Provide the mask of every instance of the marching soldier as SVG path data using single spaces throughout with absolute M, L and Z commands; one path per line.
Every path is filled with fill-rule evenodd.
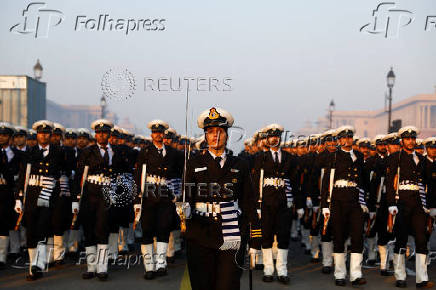
M 60 192 L 59 179 L 63 173 L 68 177 L 72 172 L 65 172 L 65 153 L 61 147 L 56 145 L 50 144 L 50 137 L 54 127 L 53 123 L 49 121 L 43 120 L 33 124 L 32 128 L 37 131 L 37 139 L 38 145 L 31 148 L 27 155 L 26 166 L 22 166 L 19 177 L 19 182 L 17 192 L 15 210 L 20 214 L 24 209 L 24 215 L 23 220 L 26 227 L 27 243 L 30 262 L 29 272 L 27 276 L 27 280 L 32 281 L 42 277 L 42 271 L 45 269 L 47 261 L 47 241 L 52 231 L 52 219 L 53 209 Z M 26 194 L 26 200 L 22 199 Z
M 77 140 L 77 145 L 78 153 L 80 153 L 80 151 L 88 146 L 90 141 L 91 135 L 89 130 L 85 128 L 80 128 L 78 129 Z
M 389 214 L 395 218 L 394 228 L 393 228 L 396 241 L 394 251 L 394 266 L 396 282 L 396 286 L 402 288 L 407 286 L 406 278 L 405 257 L 405 250 L 409 234 L 413 233 L 416 245 L 416 286 L 419 288 L 429 288 L 433 287 L 434 283 L 428 280 L 427 269 L 427 255 L 428 251 L 427 246 L 428 239 L 427 232 L 427 223 L 429 216 L 429 212 L 433 217 L 436 213 L 434 199 L 435 192 L 428 192 L 428 187 L 426 191 L 426 182 L 425 161 L 424 157 L 415 151 L 416 142 L 416 138 L 419 133 L 418 129 L 412 126 L 408 126 L 400 129 L 398 133 L 401 137 L 402 149 L 390 156 L 387 162 L 387 169 L 386 173 L 387 181 L 387 198 Z
M 125 152 L 115 145 L 110 145 L 108 141 L 113 124 L 109 121 L 104 119 L 94 121 L 90 127 L 95 131 L 96 143 L 84 149 L 80 154 L 74 181 L 74 193 L 72 206 L 73 212 L 79 212 L 79 220 L 83 227 L 84 232 L 87 267 L 87 271 L 82 274 L 82 279 L 90 279 L 96 277 L 103 282 L 108 279 L 108 263 L 109 209 L 108 201 L 112 197 L 107 195 L 106 190 L 111 184 L 111 177 L 124 172 L 129 169 L 128 157 Z M 80 201 L 80 212 L 79 209 L 79 199 Z
M 365 178 L 363 159 L 363 155 L 359 152 L 352 149 L 354 130 L 351 126 L 342 126 L 337 131 L 337 136 L 341 148 L 333 154 L 326 171 L 323 188 L 322 197 L 322 208 L 324 219 L 331 219 L 332 232 L 334 241 L 335 282 L 337 286 L 345 286 L 347 270 L 345 260 L 344 245 L 349 234 L 351 241 L 350 280 L 353 286 L 366 284 L 366 280 L 362 276 L 361 266 L 363 258 L 363 235 L 364 213 L 369 212 L 365 202 L 365 190 L 367 190 L 367 182 Z
M 388 211 L 386 196 L 386 168 L 388 156 L 386 136 L 384 135 L 378 135 L 375 137 L 376 151 L 376 155 L 367 162 L 371 164 L 370 173 L 370 193 L 368 205 L 369 206 L 370 214 L 369 222 L 374 225 L 370 231 L 370 236 L 368 239 L 369 244 L 375 243 L 376 236 L 377 238 L 378 251 L 380 256 L 380 274 L 383 276 L 391 276 L 393 273 L 388 270 L 389 263 L 388 258 L 388 252 L 387 245 L 389 241 L 393 239 L 392 235 L 388 233 L 387 229 Z M 376 253 L 373 249 L 368 255 L 369 264 L 372 259 L 375 265 Z
M 36 135 L 37 135 L 35 130 L 31 129 L 29 129 L 29 133 L 27 137 L 26 143 L 28 147 L 32 147 L 37 145 Z
M 15 132 L 13 136 L 13 143 L 15 148 L 21 151 L 25 152 L 27 151 L 29 146 L 26 145 L 27 132 L 25 128 L 21 127 L 15 127 Z
M 0 126 L 0 146 L 1 150 L 0 161 L 0 270 L 5 268 L 9 242 L 9 233 L 14 227 L 17 217 L 14 211 L 14 203 L 15 199 L 14 195 L 15 185 L 15 177 L 18 173 L 20 168 L 22 156 L 21 156 L 20 151 L 10 146 L 10 142 L 14 133 L 14 128 L 9 124 L 1 121 Z
M 297 167 L 295 158 L 279 148 L 281 136 L 284 130 L 280 125 L 272 124 L 266 127 L 267 140 L 270 150 L 259 153 L 255 158 L 254 164 L 254 177 L 258 186 L 258 198 L 260 205 L 260 214 L 262 233 L 262 253 L 264 268 L 263 282 L 273 282 L 274 267 L 277 271 L 278 281 L 284 284 L 289 284 L 289 279 L 287 267 L 288 251 L 290 239 L 290 234 L 291 210 L 293 202 L 292 188 L 296 189 L 296 175 Z M 273 253 L 272 248 L 275 234 L 278 242 L 277 258 L 275 268 L 273 261 Z
M 318 154 L 313 166 L 313 169 L 311 173 L 311 199 L 315 209 L 320 207 L 322 187 L 328 165 L 330 155 L 336 151 L 336 134 L 335 130 L 327 130 L 322 136 L 322 140 L 325 144 L 325 150 Z M 325 232 L 321 232 L 321 243 L 323 259 L 322 260 L 323 267 L 322 268 L 322 273 L 327 274 L 331 273 L 333 262 L 333 244 L 332 242 L 330 226 L 328 226 Z M 322 214 L 319 221 L 313 230 L 312 235 L 316 237 L 316 230 L 320 232 L 320 225 L 324 224 Z
M 163 141 L 164 131 L 169 127 L 166 122 L 159 120 L 153 120 L 146 125 L 152 132 L 152 145 L 139 153 L 136 164 L 136 183 L 142 186 L 145 181 L 146 185 L 146 192 L 141 192 L 143 198 L 137 198 L 134 206 L 136 219 L 141 219 L 142 233 L 141 251 L 144 258 L 144 263 L 145 271 L 144 278 L 148 280 L 158 276 L 163 276 L 167 274 L 167 263 L 166 258 L 170 233 L 172 229 L 175 216 L 177 212 L 173 201 L 175 197 L 171 189 L 176 179 L 180 177 L 180 169 L 182 165 L 179 152 L 170 146 L 164 146 Z M 153 250 L 153 240 L 155 236 L 157 240 L 156 247 L 156 255 Z M 142 174 L 146 175 L 142 178 Z
M 197 121 L 199 128 L 204 129 L 209 150 L 204 154 L 198 154 L 189 160 L 187 168 L 185 189 L 189 205 L 186 212 L 191 212 L 191 218 L 187 220 L 187 260 L 192 289 L 197 290 L 209 289 L 213 290 L 240 289 L 241 268 L 237 264 L 242 264 L 244 259 L 246 243 L 245 243 L 250 223 L 253 225 L 258 224 L 255 209 L 256 204 L 249 172 L 248 164 L 242 158 L 226 155 L 225 150 L 228 138 L 228 129 L 233 125 L 234 119 L 227 111 L 219 108 L 212 108 L 201 113 Z

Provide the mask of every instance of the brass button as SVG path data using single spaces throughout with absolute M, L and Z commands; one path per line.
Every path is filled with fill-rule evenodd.
M 41 165 L 43 165 L 43 162 L 38 163 Z
M 48 170 L 45 170 L 46 173 L 48 173 Z
M 49 163 L 46 163 L 46 166 L 49 166 Z
M 42 171 L 42 169 L 39 169 L 40 174 Z

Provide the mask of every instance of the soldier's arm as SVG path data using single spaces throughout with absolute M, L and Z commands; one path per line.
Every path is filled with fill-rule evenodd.
M 391 157 L 388 157 L 387 161 L 386 178 L 386 188 L 387 200 L 388 206 L 392 206 L 396 205 L 395 196 L 395 191 L 394 184 L 395 176 L 397 172 L 398 162 L 397 158 L 393 158 L 394 155 Z

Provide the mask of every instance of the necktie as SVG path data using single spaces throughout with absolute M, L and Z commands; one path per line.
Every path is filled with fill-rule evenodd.
M 109 156 L 108 151 L 106 146 L 101 148 L 104 150 L 104 157 L 103 155 L 104 162 L 106 166 L 109 166 Z
M 163 157 L 163 149 L 158 149 L 158 152 L 161 157 Z
M 2 155 L 1 153 L 2 157 L 2 160 L 3 164 L 7 164 L 8 162 L 8 160 L 6 152 L 4 148 L 2 148 Z
M 47 152 L 47 150 L 48 149 L 45 148 L 41 149 L 41 153 L 43 158 L 47 157 L 46 156 L 45 152 Z
M 221 168 L 221 162 L 222 158 L 220 157 L 216 157 L 215 160 L 219 168 Z
M 278 152 L 275 152 L 274 155 L 275 155 L 274 160 L 275 158 L 275 163 L 279 163 Z

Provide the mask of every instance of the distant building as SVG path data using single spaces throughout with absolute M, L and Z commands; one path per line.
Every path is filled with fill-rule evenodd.
M 28 128 L 37 120 L 46 119 L 46 83 L 40 81 L 25 75 L 17 76 L 7 75 L 9 76 L 0 76 L 0 121 L 8 122 L 16 126 L 22 126 Z
M 431 136 L 436 136 L 436 93 L 434 94 L 422 94 L 408 98 L 392 105 L 392 121 L 401 120 L 401 126 L 413 125 L 421 130 L 420 138 L 425 138 Z M 333 111 L 332 127 L 335 128 L 345 125 L 352 125 L 356 130 L 356 135 L 363 137 L 368 137 L 372 138 L 378 134 L 387 134 L 387 125 L 388 113 L 383 109 L 372 111 Z M 305 135 L 322 132 L 328 129 L 330 120 L 326 117 L 320 117 L 314 126 L 309 125 L 305 125 L 305 128 L 300 129 L 299 133 Z
M 64 127 L 77 128 L 90 128 L 91 123 L 97 119 L 101 118 L 101 107 L 97 105 L 64 105 L 58 104 L 51 100 L 47 100 L 47 119 L 52 121 L 61 123 Z M 118 118 L 115 113 L 107 111 L 105 118 L 115 123 L 118 123 Z

